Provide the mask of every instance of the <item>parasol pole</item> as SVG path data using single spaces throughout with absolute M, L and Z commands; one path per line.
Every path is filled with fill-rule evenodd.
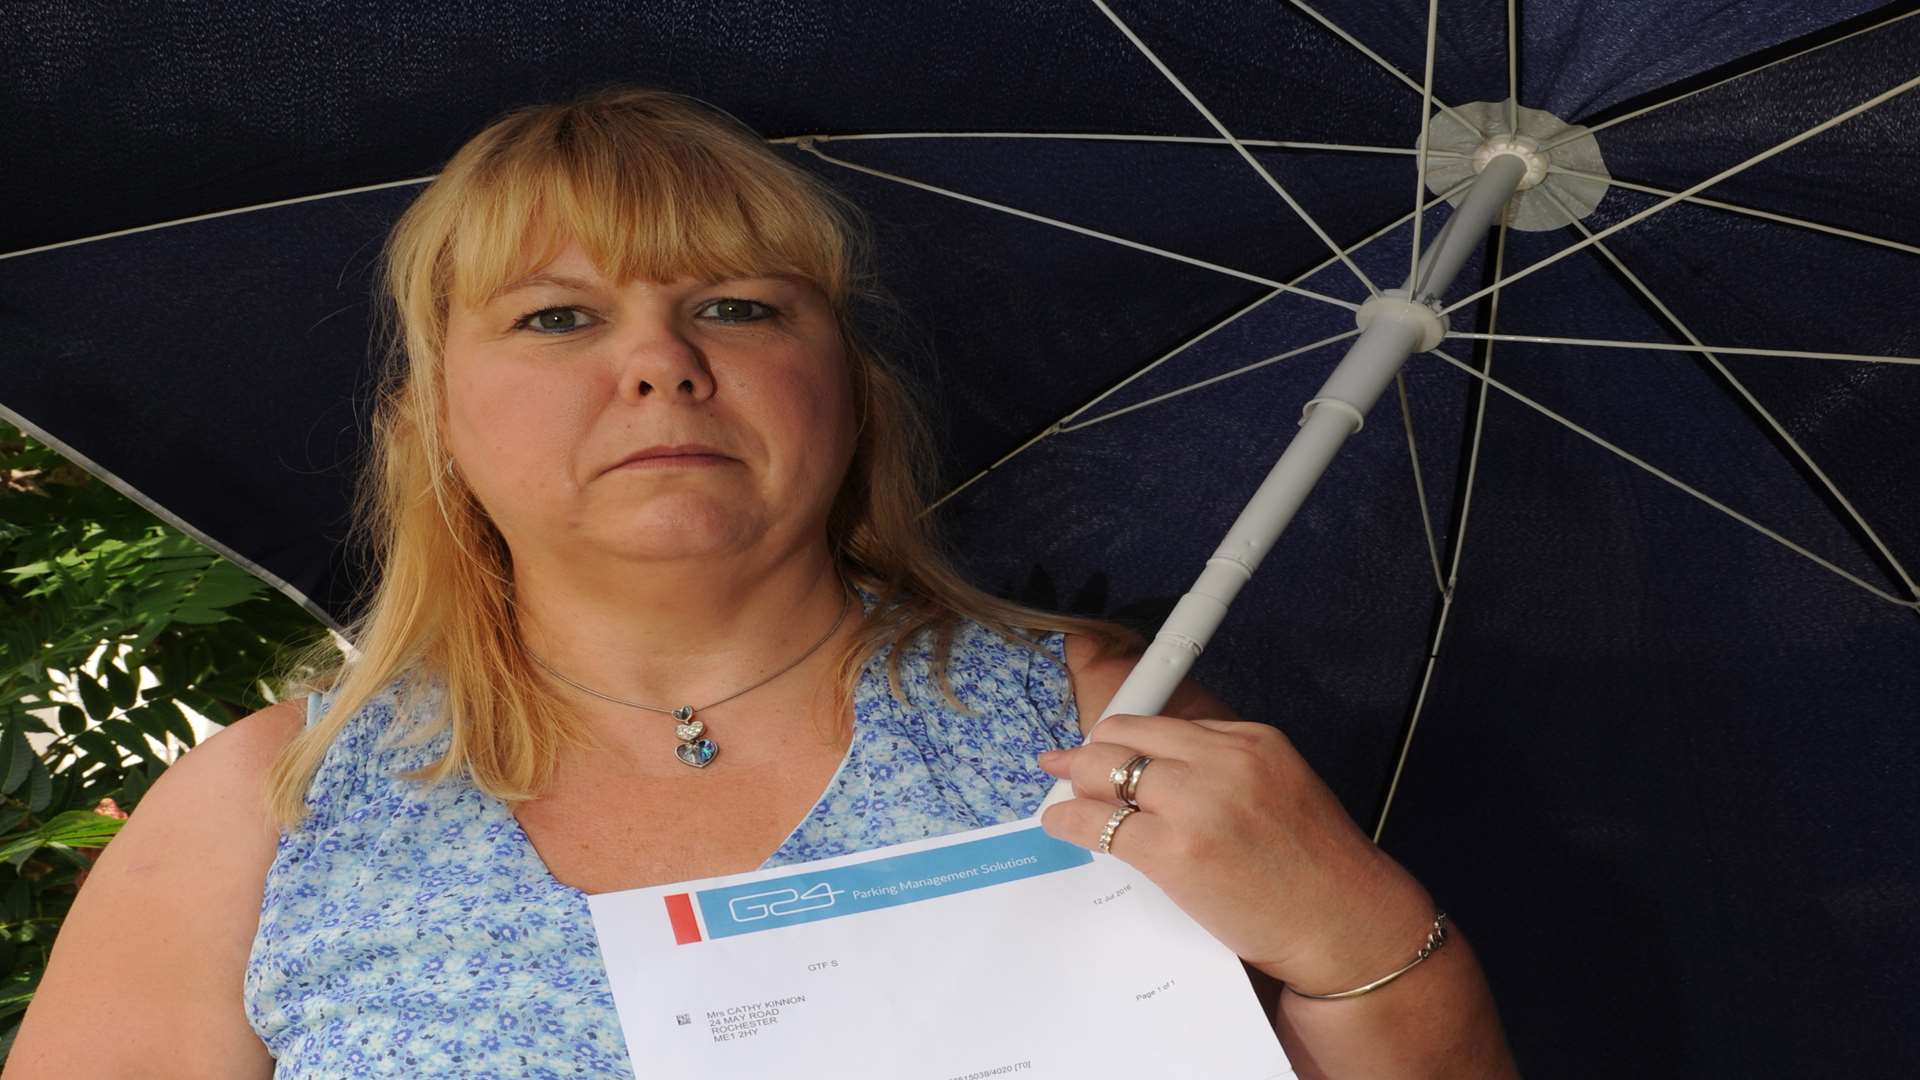
M 1444 292 L 1527 175 L 1529 161 L 1515 152 L 1496 152 L 1486 163 L 1458 207 L 1421 258 L 1414 277 L 1401 288 L 1375 295 L 1362 305 L 1357 316 L 1362 332 L 1314 397 L 1305 405 L 1299 430 L 1225 536 L 1192 587 L 1181 598 L 1098 719 L 1117 714 L 1158 715 L 1222 621 L 1231 602 L 1252 575 L 1349 436 L 1360 429 L 1363 419 L 1411 354 L 1437 347 L 1447 328 L 1430 299 Z M 1073 797 L 1070 780 L 1059 781 L 1034 813 Z

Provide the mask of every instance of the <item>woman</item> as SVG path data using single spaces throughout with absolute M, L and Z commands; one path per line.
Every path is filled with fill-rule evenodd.
M 1022 608 L 971 589 L 947 566 L 923 523 L 927 431 L 903 384 L 861 339 L 850 312 L 867 290 L 855 214 L 743 127 L 672 94 L 614 88 L 506 115 L 471 140 L 408 210 L 389 237 L 384 285 L 397 331 L 357 517 L 382 571 L 348 664 L 210 738 L 164 774 L 102 857 L 74 906 L 13 1050 L 7 1077 L 632 1076 L 647 1064 L 628 1061 L 590 924 L 586 895 L 813 859 L 1028 816 L 1058 778 L 1072 778 L 1076 798 L 1045 811 L 1047 833 L 1132 862 L 1242 959 L 1301 1076 L 1506 1075 L 1513 1070 L 1485 984 L 1464 939 L 1441 937 L 1432 898 L 1365 838 L 1286 741 L 1188 682 L 1159 717 L 1116 716 L 1089 730 L 1128 670 L 1138 639 L 1113 625 Z M 1148 754 L 1125 815 L 1111 773 Z

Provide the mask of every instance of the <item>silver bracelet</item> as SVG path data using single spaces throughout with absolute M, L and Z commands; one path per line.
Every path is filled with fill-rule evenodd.
M 1378 979 L 1355 988 L 1331 994 L 1312 994 L 1303 992 L 1289 985 L 1288 989 L 1299 996 L 1316 1000 L 1338 1000 L 1356 997 L 1369 993 L 1396 979 L 1427 959 L 1445 943 L 1448 937 L 1445 923 L 1448 917 L 1443 911 L 1436 915 L 1425 942 L 1410 963 Z

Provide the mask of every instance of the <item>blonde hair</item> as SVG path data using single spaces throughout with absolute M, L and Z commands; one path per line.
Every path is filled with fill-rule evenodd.
M 608 86 L 563 103 L 526 106 L 503 115 L 464 144 L 394 225 L 383 255 L 379 302 L 385 370 L 374 405 L 371 441 L 357 477 L 352 530 L 378 571 L 376 586 L 345 632 L 357 655 L 346 662 L 327 641 L 288 662 L 282 696 L 329 688 L 335 696 L 324 719 L 294 739 L 271 768 L 269 811 L 286 828 L 301 821 L 313 775 L 344 722 L 399 679 L 404 713 L 422 701 L 413 672 L 432 673 L 445 691 L 441 706 L 411 743 L 452 728 L 446 755 L 405 777 L 435 784 L 464 767 L 476 787 L 511 803 L 544 793 L 563 747 L 597 748 L 597 742 L 535 667 L 517 633 L 506 544 L 470 489 L 451 471 L 440 416 L 449 298 L 476 307 L 498 287 L 551 260 L 571 237 L 614 282 L 795 274 L 819 286 L 838 316 L 858 414 L 857 446 L 827 522 L 828 543 L 843 579 L 876 594 L 879 603 L 839 659 L 834 716 L 844 716 L 863 668 L 880 650 L 932 631 L 934 667 L 942 693 L 957 706 L 945 661 L 960 620 L 973 619 L 1010 640 L 1039 648 L 1022 630 L 1082 632 L 1104 647 L 1136 650 L 1140 637 L 1116 623 L 1043 611 L 991 596 L 962 580 L 926 517 L 936 453 L 918 397 L 897 370 L 863 340 L 852 313 L 857 300 L 885 300 L 867 270 L 867 224 L 855 205 L 775 153 L 747 126 L 692 99 L 652 89 Z M 888 663 L 889 688 L 903 703 L 897 646 Z

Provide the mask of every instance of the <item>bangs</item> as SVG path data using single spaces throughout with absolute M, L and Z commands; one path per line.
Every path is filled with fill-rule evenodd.
M 667 116 L 602 111 L 537 115 L 504 131 L 460 187 L 435 291 L 477 308 L 501 288 L 540 269 L 574 239 L 608 280 L 618 285 L 637 278 L 666 282 L 684 278 L 702 281 L 751 276 L 794 275 L 818 286 L 837 310 L 844 310 L 854 257 L 846 240 L 852 233 L 838 193 L 784 160 L 760 141 Z

